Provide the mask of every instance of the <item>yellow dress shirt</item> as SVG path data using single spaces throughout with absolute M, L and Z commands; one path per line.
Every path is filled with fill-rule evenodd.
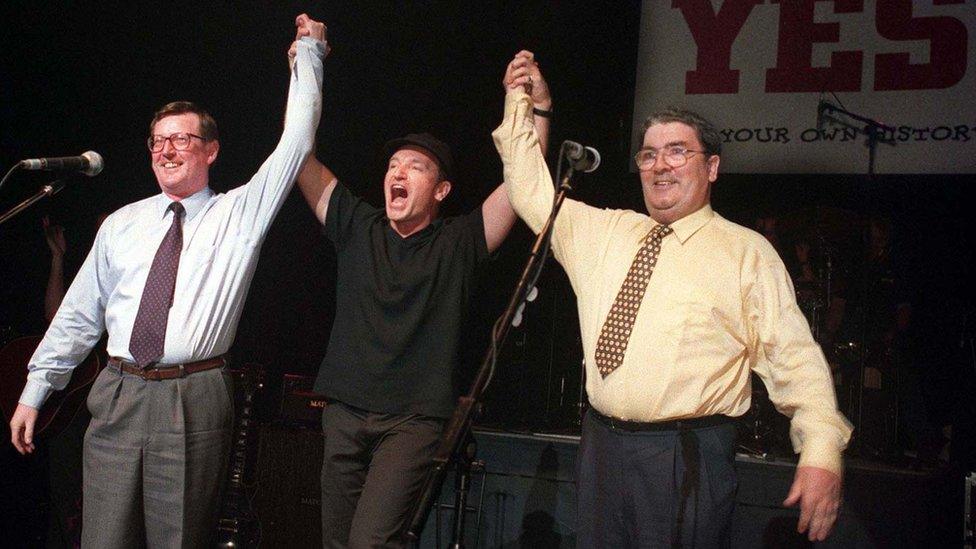
M 794 449 L 801 454 L 799 465 L 820 467 L 841 474 L 840 455 L 851 435 L 851 424 L 838 412 L 829 367 L 796 302 L 791 279 L 774 249 L 760 234 L 720 217 L 708 205 L 670 225 L 674 232 L 663 239 L 662 249 L 639 310 L 621 366 L 604 379 L 598 372 L 594 356 L 599 334 L 643 239 L 657 223 L 645 214 L 627 210 L 598 209 L 568 198 L 555 222 L 552 248 L 576 292 L 586 368 L 586 389 L 591 405 L 602 414 L 628 420 L 649 422 L 714 415 L 740 416 L 750 408 L 750 369 L 760 375 L 777 410 L 792 418 L 790 434 Z M 520 91 L 508 93 L 503 122 L 492 134 L 504 165 L 505 184 L 512 206 L 533 231 L 540 231 L 552 207 L 555 189 L 532 126 L 530 97 Z

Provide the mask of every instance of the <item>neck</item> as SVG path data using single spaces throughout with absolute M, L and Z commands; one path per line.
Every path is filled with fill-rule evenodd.
M 174 191 L 162 190 L 163 194 L 172 200 L 179 201 L 193 195 L 207 187 L 206 181 L 203 185 L 184 191 Z
M 431 219 L 425 218 L 426 219 L 415 221 L 398 221 L 390 220 L 390 226 L 400 237 L 405 238 L 410 236 L 424 229 L 431 223 Z
M 655 221 L 660 224 L 670 225 L 680 220 L 697 213 L 709 205 L 709 203 L 705 203 L 693 211 L 679 215 L 664 211 L 656 211 L 650 208 L 650 204 L 646 204 L 649 216 Z

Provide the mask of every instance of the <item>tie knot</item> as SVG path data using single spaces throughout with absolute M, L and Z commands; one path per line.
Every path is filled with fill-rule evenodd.
M 184 206 L 178 201 L 173 201 L 168 207 L 168 209 L 173 211 L 176 217 L 181 217 L 185 210 Z
M 659 240 L 673 232 L 673 229 L 668 225 L 663 224 L 659 224 L 652 228 L 648 235 L 648 240 Z

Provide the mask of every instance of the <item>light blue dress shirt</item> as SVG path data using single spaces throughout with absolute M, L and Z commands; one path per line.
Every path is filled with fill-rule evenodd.
M 279 144 L 249 182 L 224 194 L 216 194 L 208 187 L 181 201 L 186 210 L 183 229 L 183 244 L 172 305 L 170 309 L 162 364 L 175 364 L 202 360 L 226 353 L 233 342 L 244 302 L 268 228 L 282 205 L 312 147 L 321 111 L 322 67 L 326 44 L 306 37 L 300 40 L 291 76 L 284 130 Z M 19 402 L 39 409 L 52 391 L 64 388 L 77 364 L 85 358 L 107 329 L 107 354 L 132 361 L 128 348 L 132 328 L 153 258 L 172 221 L 168 197 L 161 194 L 127 205 L 106 218 L 98 232 L 93 247 L 66 294 L 57 313 L 29 364 L 28 380 Z

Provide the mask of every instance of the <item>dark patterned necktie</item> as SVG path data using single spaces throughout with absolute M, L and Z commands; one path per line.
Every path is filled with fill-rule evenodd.
M 596 364 L 602 377 L 606 377 L 622 364 L 635 319 L 660 252 L 662 239 L 673 231 L 670 226 L 664 225 L 656 225 L 645 238 L 645 243 L 638 251 L 613 304 L 599 336 L 596 349 Z
M 169 205 L 168 209 L 173 211 L 173 221 L 167 233 L 158 248 L 151 266 L 130 337 L 129 350 L 136 362 L 143 368 L 158 360 L 163 354 L 169 310 L 172 304 L 175 284 L 182 246 L 182 218 L 185 208 L 178 202 L 174 202 Z

